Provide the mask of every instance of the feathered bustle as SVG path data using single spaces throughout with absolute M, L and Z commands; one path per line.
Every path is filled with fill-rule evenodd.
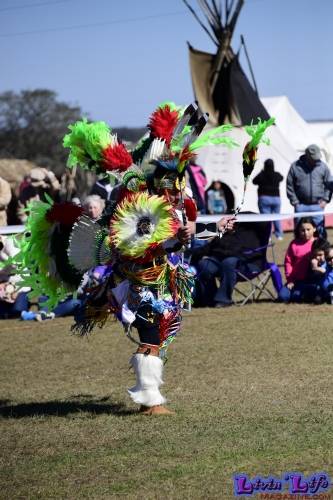
M 153 112 L 150 118 L 148 126 L 153 137 L 165 140 L 167 145 L 169 146 L 173 135 L 173 132 L 178 122 L 179 115 L 177 110 L 171 110 L 169 103 L 163 107 L 159 107 L 156 111 Z
M 125 171 L 131 166 L 133 162 L 131 154 L 127 150 L 125 146 L 121 143 L 114 146 L 110 145 L 105 149 L 103 150 L 101 164 L 102 168 L 108 171 L 116 170 L 121 171 Z
M 51 223 L 59 223 L 68 226 L 72 226 L 75 222 L 83 213 L 83 208 L 79 206 L 69 202 L 65 202 L 61 203 L 56 203 L 47 211 L 46 216 L 47 221 Z

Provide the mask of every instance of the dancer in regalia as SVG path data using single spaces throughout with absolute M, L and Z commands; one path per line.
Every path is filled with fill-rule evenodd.
M 77 312 L 72 331 L 84 335 L 88 334 L 96 327 L 103 327 L 111 316 L 116 316 L 122 324 L 127 335 L 139 345 L 131 360 L 137 383 L 128 392 L 143 414 L 159 415 L 172 413 L 165 407 L 165 400 L 160 391 L 164 362 L 167 350 L 180 328 L 182 310 L 191 304 L 194 278 L 184 261 L 183 254 L 194 231 L 196 207 L 185 186 L 186 168 L 200 147 L 221 143 L 231 147 L 238 145 L 226 133 L 232 129 L 232 125 L 223 125 L 202 134 L 208 116 L 199 113 L 195 103 L 183 109 L 168 102 L 159 106 L 150 117 L 147 134 L 130 153 L 104 122 L 89 123 L 83 120 L 69 126 L 70 132 L 64 139 L 64 146 L 69 149 L 68 168 L 79 166 L 94 172 L 100 177 L 113 179 L 115 184 L 111 197 L 101 218 L 95 221 L 84 215 L 81 208 L 69 203 L 54 204 L 49 198 L 47 202 L 35 201 L 30 204 L 25 236 L 19 241 L 20 251 L 14 262 L 25 286 L 31 287 L 33 296 L 47 295 L 49 309 L 75 291 L 84 277 L 84 297 L 82 306 Z M 226 217 L 220 223 L 223 232 L 233 225 Z M 137 330 L 138 338 L 133 334 L 133 328 Z

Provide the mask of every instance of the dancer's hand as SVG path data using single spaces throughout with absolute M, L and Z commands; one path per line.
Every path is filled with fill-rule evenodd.
M 232 231 L 234 230 L 234 226 L 237 220 L 235 216 L 231 215 L 232 216 L 226 216 L 221 219 L 217 222 L 217 227 L 219 231 L 225 230 L 223 231 L 227 232 Z
M 191 230 L 189 226 L 187 225 L 188 226 L 183 226 L 179 228 L 177 234 L 177 238 L 182 245 L 187 245 L 191 240 Z
M 290 291 L 291 290 L 294 288 L 295 284 L 293 282 L 289 282 L 288 284 L 287 282 L 287 287 Z

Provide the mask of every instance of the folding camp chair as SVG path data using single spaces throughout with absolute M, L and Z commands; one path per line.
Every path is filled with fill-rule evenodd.
M 241 300 L 236 303 L 239 305 L 244 305 L 250 301 L 257 302 L 263 294 L 269 299 L 276 300 L 279 292 L 282 287 L 282 277 L 278 265 L 274 262 L 275 258 L 274 253 L 274 244 L 270 242 L 271 224 L 268 222 L 267 227 L 260 236 L 263 245 L 256 248 L 243 251 L 244 261 L 250 260 L 253 255 L 256 255 L 256 269 L 252 271 L 249 269 L 245 271 L 237 269 L 237 283 L 235 287 L 235 291 L 242 296 Z M 269 248 L 272 250 L 272 256 L 273 262 L 267 261 L 267 252 Z M 247 288 L 236 286 L 243 282 L 248 285 Z M 256 230 L 255 223 L 251 224 L 254 231 Z M 271 282 L 273 286 L 273 290 L 268 286 Z

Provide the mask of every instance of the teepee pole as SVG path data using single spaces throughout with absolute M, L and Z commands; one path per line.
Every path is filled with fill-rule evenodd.
M 230 47 L 231 40 L 236 23 L 242 7 L 244 3 L 244 0 L 238 0 L 237 6 L 236 6 L 230 22 L 225 26 L 223 34 L 223 38 L 220 42 L 220 46 L 215 59 L 215 68 L 212 79 L 211 84 L 211 93 L 213 93 L 215 89 L 219 75 L 220 74 L 224 58 L 225 58 L 227 51 Z

